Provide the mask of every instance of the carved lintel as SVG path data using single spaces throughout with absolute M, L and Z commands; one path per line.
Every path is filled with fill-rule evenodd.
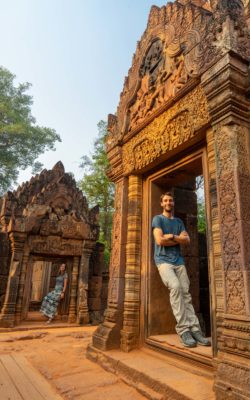
M 202 88 L 199 85 L 169 109 L 156 118 L 145 128 L 123 145 L 122 150 L 122 156 L 125 174 L 130 174 L 134 171 L 140 171 L 150 166 L 154 162 L 161 157 L 170 155 L 174 151 L 186 145 L 193 140 L 200 130 L 205 128 L 209 121 L 209 116 L 207 106 L 207 102 Z

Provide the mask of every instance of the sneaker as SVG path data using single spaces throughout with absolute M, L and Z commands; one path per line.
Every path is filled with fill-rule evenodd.
M 192 336 L 190 332 L 191 331 L 188 331 L 184 332 L 181 336 L 180 334 L 180 338 L 185 347 L 196 347 L 196 342 Z
M 211 342 L 206 338 L 204 337 L 200 331 L 194 331 L 196 332 L 191 332 L 192 337 L 196 340 L 197 344 L 205 346 L 211 346 Z

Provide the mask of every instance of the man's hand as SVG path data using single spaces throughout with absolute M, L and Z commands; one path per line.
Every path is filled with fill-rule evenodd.
M 164 234 L 163 237 L 168 240 L 173 240 L 173 234 Z
M 180 244 L 188 244 L 190 243 L 190 239 L 188 233 L 185 231 L 184 231 L 179 234 L 181 235 L 175 235 L 174 237 L 174 241 L 175 241 Z
M 176 246 L 177 244 L 177 242 L 172 240 L 173 236 L 173 234 L 163 234 L 162 230 L 159 228 L 154 228 L 153 232 L 155 240 L 157 244 L 157 245 L 164 246 Z

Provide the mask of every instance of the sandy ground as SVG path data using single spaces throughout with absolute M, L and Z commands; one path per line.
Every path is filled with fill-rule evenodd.
M 47 329 L 43 329 L 28 331 L 8 332 L 0 333 L 0 354 L 6 354 L 17 352 L 25 356 L 56 389 L 61 396 L 66 399 L 103 400 L 142 400 L 147 399 L 133 388 L 124 383 L 119 377 L 104 370 L 96 364 L 86 359 L 86 350 L 87 346 L 91 341 L 91 336 L 96 327 L 54 328 Z

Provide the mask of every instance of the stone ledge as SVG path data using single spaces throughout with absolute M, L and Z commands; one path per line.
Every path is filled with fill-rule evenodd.
M 146 397 L 151 400 L 214 400 L 215 396 L 213 389 L 213 378 L 205 377 L 194 373 L 190 370 L 184 370 L 182 365 L 177 359 L 173 366 L 173 358 L 170 363 L 167 357 L 159 355 L 154 351 L 146 349 L 134 350 L 128 353 L 125 353 L 119 350 L 112 350 L 105 352 L 95 348 L 90 344 L 87 349 L 87 357 L 88 359 L 101 365 L 104 369 L 117 375 L 125 382 L 131 386 L 135 387 L 138 391 Z

